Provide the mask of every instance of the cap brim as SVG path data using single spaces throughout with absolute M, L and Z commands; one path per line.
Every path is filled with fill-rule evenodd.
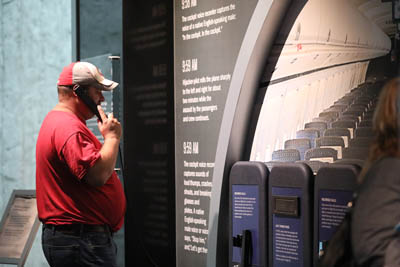
M 100 83 L 102 86 L 103 90 L 108 91 L 110 91 L 117 87 L 119 85 L 118 83 L 111 80 L 105 79 L 103 79 Z

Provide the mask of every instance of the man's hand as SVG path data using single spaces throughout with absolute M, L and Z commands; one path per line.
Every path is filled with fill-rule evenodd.
M 104 139 L 111 138 L 116 138 L 119 140 L 121 137 L 122 132 L 122 128 L 120 123 L 115 117 L 114 119 L 113 113 L 111 113 L 107 116 L 104 112 L 100 105 L 98 105 L 97 108 L 101 117 L 103 122 L 98 121 L 98 127 L 100 132 L 104 138 Z
M 98 127 L 101 133 L 104 138 L 104 143 L 100 151 L 100 158 L 88 171 L 85 177 L 83 178 L 86 183 L 93 186 L 100 186 L 104 185 L 111 176 L 114 171 L 115 166 L 119 147 L 119 144 L 122 132 L 122 128 L 120 122 L 114 117 L 112 113 L 107 117 L 102 109 L 99 104 L 97 107 L 103 122 L 98 121 Z

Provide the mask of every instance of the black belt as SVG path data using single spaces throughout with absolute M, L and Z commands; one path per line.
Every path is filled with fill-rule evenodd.
M 111 233 L 110 229 L 108 225 L 99 225 L 79 224 L 64 224 L 60 225 L 48 224 L 44 224 L 43 227 L 54 231 L 58 231 L 63 233 L 74 234 L 79 234 L 89 232 L 107 233 Z

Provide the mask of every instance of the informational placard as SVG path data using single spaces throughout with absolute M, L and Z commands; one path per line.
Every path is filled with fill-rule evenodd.
M 19 264 L 23 264 L 25 261 L 39 226 L 39 221 L 37 216 L 37 212 L 35 192 L 31 190 L 14 190 L 2 218 L 0 226 L 0 263 Z
M 222 180 L 222 176 L 213 177 L 215 167 L 217 146 L 224 112 L 234 112 L 236 106 L 230 106 L 231 110 L 227 110 L 225 105 L 233 79 L 234 71 L 246 31 L 258 0 L 241 1 L 235 0 L 212 1 L 182 0 L 175 2 L 175 66 L 175 124 L 176 136 L 175 140 L 176 178 L 176 231 L 177 253 L 177 266 L 206 266 L 207 261 L 210 220 L 209 215 L 213 182 Z
M 273 266 L 288 267 L 303 267 L 303 222 L 301 218 L 302 211 L 301 210 L 301 205 L 298 205 L 298 216 L 289 216 L 273 214 L 272 223 L 273 234 L 272 239 L 273 237 Z M 291 197 L 296 197 L 300 200 L 302 196 L 302 190 L 298 188 L 292 188 L 272 187 L 272 196 Z
M 252 248 L 252 265 L 258 266 L 260 263 L 259 257 L 260 253 L 260 249 L 257 245 L 260 237 L 259 232 L 259 185 L 232 185 L 232 233 L 234 237 L 241 235 L 243 230 L 251 230 Z M 238 264 L 241 263 L 241 248 L 237 247 L 233 247 L 233 252 L 232 261 Z
M 319 246 L 319 255 L 321 255 L 335 232 L 342 221 L 348 208 L 348 203 L 352 201 L 353 197 L 353 191 L 327 190 L 319 190 L 319 209 L 318 224 L 319 234 L 318 238 Z

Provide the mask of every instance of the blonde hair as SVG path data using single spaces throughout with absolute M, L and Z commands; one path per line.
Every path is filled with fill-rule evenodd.
M 367 172 L 374 162 L 384 157 L 390 156 L 391 157 L 400 157 L 399 144 L 399 115 L 398 98 L 400 99 L 399 91 L 400 89 L 400 78 L 396 78 L 389 81 L 382 89 L 375 112 L 373 116 L 373 129 L 375 136 L 371 145 L 370 145 L 368 158 L 359 177 L 359 182 L 362 182 Z

